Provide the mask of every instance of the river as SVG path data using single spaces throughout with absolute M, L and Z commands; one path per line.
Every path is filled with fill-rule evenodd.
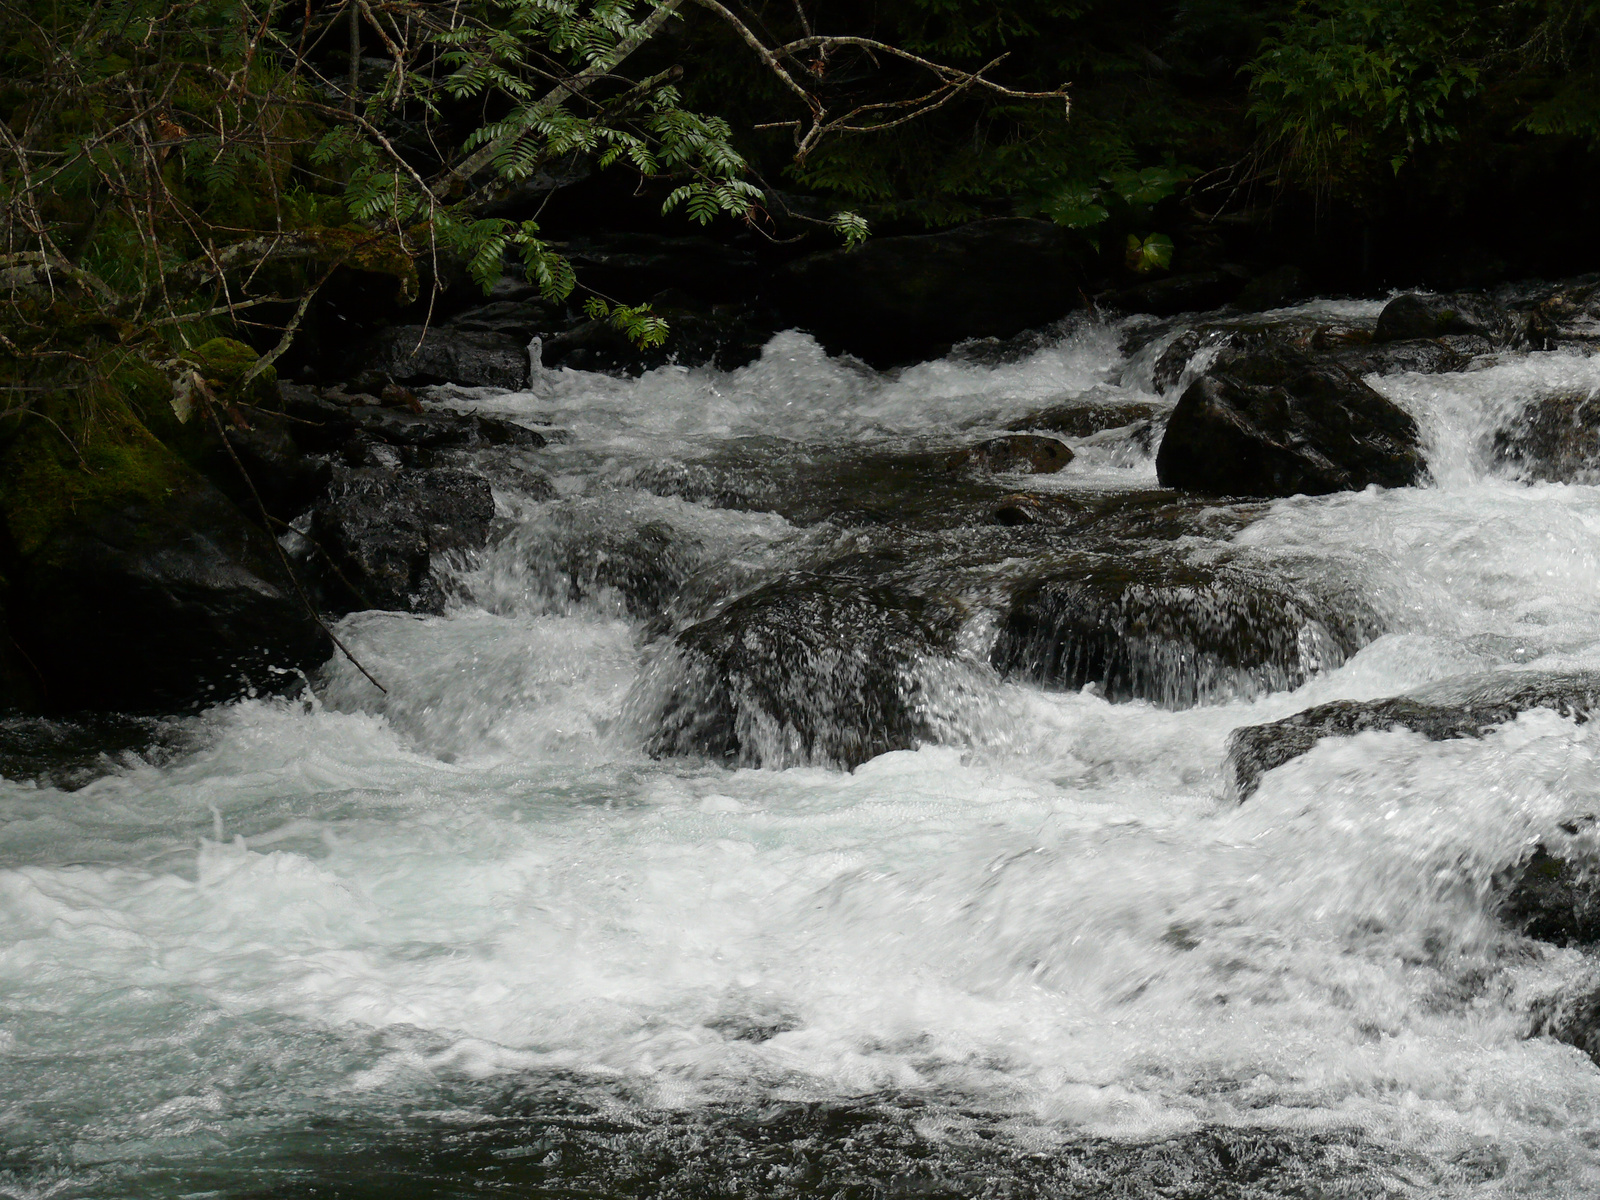
M 1474 740 L 1431 742 L 1404 730 L 1327 739 L 1237 803 L 1222 770 L 1228 733 L 1336 698 L 1381 698 L 1494 667 L 1600 668 L 1600 487 L 1525 482 L 1494 457 L 1491 437 L 1531 396 L 1600 389 L 1600 360 L 1564 352 L 1507 355 L 1464 373 L 1375 380 L 1423 428 L 1430 485 L 1189 510 L 1168 553 L 1217 556 L 1347 601 L 1362 634 L 1349 653 L 1309 649 L 1295 678 L 1226 677 L 1132 701 L 1001 678 L 987 663 L 997 624 L 971 574 L 979 558 L 1028 566 L 1013 533 L 966 515 L 1023 489 L 1050 503 L 1132 504 L 1156 488 L 1151 441 L 1133 424 L 1067 439 L 1078 454 L 1060 474 L 973 482 L 939 457 L 1048 405 L 1149 405 L 1158 425 L 1183 383 L 1158 391 L 1153 367 L 1173 328 L 1141 346 L 1139 321 L 1078 321 L 1028 343 L 879 374 L 786 332 L 740 371 L 661 369 L 634 380 L 544 371 L 525 394 L 437 388 L 434 399 L 563 432 L 525 462 L 554 484 L 548 499 L 501 464 L 492 548 L 448 564 L 455 599 L 444 617 L 358 612 L 338 628 L 387 695 L 339 660 L 294 697 L 250 699 L 153 725 L 136 753 L 79 731 L 72 772 L 12 768 L 0 785 L 0 1197 L 597 1196 L 1584 1196 L 1600 1194 L 1600 1069 L 1576 1048 L 1528 1034 L 1533 1006 L 1592 968 L 1586 955 L 1513 937 L 1493 917 L 1491 880 L 1557 824 L 1595 813 L 1600 731 L 1539 709 Z M 927 745 L 876 755 L 849 771 L 776 732 L 760 761 L 650 755 L 670 632 L 782 573 L 885 548 L 965 597 L 961 630 L 918 682 Z M 824 723 L 838 665 L 788 682 Z M 1380 304 L 1327 301 L 1278 316 L 1370 322 Z

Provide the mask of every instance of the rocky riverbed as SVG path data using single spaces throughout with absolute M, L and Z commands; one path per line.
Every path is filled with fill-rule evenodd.
M 242 398 L 208 430 L 168 432 L 170 492 L 84 505 L 8 548 L 0 806 L 5 1179 L 52 1194 L 447 1194 L 467 1184 L 529 1195 L 1106 1195 L 1578 1195 L 1600 1180 L 1595 943 L 1600 931 L 1591 712 L 1600 693 L 1600 523 L 1596 280 L 1416 296 L 1162 318 L 1093 313 L 883 372 L 794 331 L 753 333 L 755 350 L 597 374 L 510 333 L 503 299 L 404 342 L 395 331 L 343 384 L 282 383 Z M 433 383 L 492 350 L 501 376 Z

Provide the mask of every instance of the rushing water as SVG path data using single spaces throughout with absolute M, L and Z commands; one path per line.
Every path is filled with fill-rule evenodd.
M 1248 688 L 1182 709 L 1003 682 L 983 664 L 992 627 L 977 619 L 947 666 L 964 672 L 932 746 L 880 755 L 849 772 L 809 764 L 761 771 L 645 754 L 639 702 L 666 632 L 850 535 L 842 513 L 873 509 L 879 539 L 959 525 L 946 477 L 870 470 L 873 454 L 941 454 L 1052 402 L 1172 404 L 1151 382 L 1157 343 L 1125 357 L 1123 327 L 1086 322 L 994 362 L 972 351 L 884 377 L 784 333 L 742 371 L 662 369 L 635 381 L 550 372 L 525 395 L 441 390 L 441 399 L 567 431 L 528 461 L 554 480 L 555 498 L 533 501 L 501 470 L 501 529 L 490 551 L 451 565 L 459 597 L 446 617 L 356 613 L 341 630 L 388 696 L 337 661 L 298 699 L 245 701 L 160 727 L 162 751 L 108 757 L 78 791 L 35 778 L 0 779 L 0 1196 L 803 1195 L 1585 1196 L 1600 1193 L 1600 1070 L 1575 1048 L 1529 1035 L 1531 1006 L 1589 969 L 1583 954 L 1513 939 L 1491 918 L 1490 879 L 1560 822 L 1596 811 L 1598 728 L 1534 710 L 1479 741 L 1429 742 L 1404 730 L 1331 740 L 1268 775 L 1246 805 L 1232 801 L 1221 770 L 1228 732 L 1335 698 L 1381 697 L 1504 664 L 1600 667 L 1600 488 L 1518 482 L 1492 466 L 1490 434 L 1533 395 L 1600 388 L 1600 360 L 1559 353 L 1512 356 L 1464 374 L 1378 380 L 1424 427 L 1433 485 L 1254 505 L 1215 527 L 1220 548 L 1364 605 L 1372 640 L 1288 692 Z M 1156 486 L 1149 448 L 1123 430 L 1073 439 L 1079 456 L 1060 476 L 1004 479 L 994 489 L 1115 497 Z M 611 575 L 550 568 L 609 538 L 623 567 L 654 582 L 653 607 Z M 1370 320 L 1378 306 L 1321 304 L 1302 314 Z

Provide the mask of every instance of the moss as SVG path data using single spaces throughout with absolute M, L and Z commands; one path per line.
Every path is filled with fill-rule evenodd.
M 231 401 L 240 401 L 260 407 L 275 407 L 279 402 L 276 368 L 270 366 L 253 378 L 240 394 L 239 381 L 259 359 L 259 355 L 244 343 L 225 337 L 215 337 L 194 349 L 186 356 L 194 361 L 219 398 Z
M 108 388 L 109 395 L 95 396 L 92 410 L 81 396 L 61 394 L 45 397 L 29 412 L 14 413 L 3 419 L 8 428 L 0 454 L 0 516 L 18 553 L 26 560 L 42 549 L 59 526 L 132 506 L 158 506 L 194 481 L 194 475 L 175 454 L 149 432 L 122 395 Z

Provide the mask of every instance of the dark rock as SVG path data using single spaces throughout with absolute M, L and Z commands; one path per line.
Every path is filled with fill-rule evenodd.
M 704 549 L 698 539 L 681 533 L 664 521 L 628 521 L 613 510 L 582 505 L 555 505 L 518 531 L 537 585 L 558 609 L 585 601 L 638 619 L 658 616 L 705 560 Z
M 501 300 L 469 309 L 452 317 L 447 323 L 448 329 L 501 335 L 524 347 L 535 336 L 547 335 L 566 325 L 565 313 L 557 306 L 535 298 Z
M 1182 396 L 1170 417 L 1157 457 L 1158 477 L 1163 486 L 1215 495 L 1282 496 L 1362 489 L 1372 483 L 1387 487 L 1412 486 L 1426 475 L 1417 428 L 1411 417 L 1341 365 L 1318 360 L 1291 348 L 1262 341 L 1250 347 L 1229 348 Z
M 1049 474 L 1061 470 L 1073 461 L 1074 453 L 1071 448 L 1056 438 L 1029 434 L 1013 434 L 1008 436 L 993 438 L 957 452 L 949 458 L 947 465 L 950 469 L 973 467 L 993 473 Z
M 243 425 L 227 419 L 219 436 L 214 427 L 204 428 L 203 452 L 194 463 L 249 517 L 259 520 L 257 497 L 270 518 L 286 522 L 306 510 L 326 487 L 331 478 L 331 467 L 325 459 L 309 455 L 295 441 L 288 421 L 280 415 L 260 409 L 238 409 Z
M 1600 986 L 1593 979 L 1568 987 L 1554 996 L 1535 1005 L 1532 1010 L 1529 1037 L 1547 1036 L 1578 1049 L 1600 1065 Z
M 1244 288 L 1248 274 L 1239 268 L 1220 268 L 1215 270 L 1176 274 L 1096 296 L 1096 304 L 1126 312 L 1170 316 L 1188 312 L 1199 312 L 1223 307 L 1236 299 Z
M 198 737 L 193 722 L 112 714 L 84 714 L 70 720 L 0 715 L 0 779 L 31 782 L 64 791 L 74 791 L 117 770 L 147 764 L 164 764 L 197 747 Z
M 62 522 L 21 562 L 11 595 L 13 629 L 18 642 L 44 681 L 44 699 L 51 708 L 169 713 L 230 698 L 250 689 L 280 690 L 326 659 L 329 640 L 307 610 L 266 532 L 251 524 L 225 496 L 201 478 L 179 476 L 159 503 L 134 499 Z
M 1131 401 L 1099 403 L 1075 401 L 1037 411 L 1012 423 L 1008 428 L 1015 431 L 1048 431 L 1076 438 L 1086 438 L 1105 430 L 1123 428 L 1151 421 L 1157 414 L 1157 406 L 1148 403 Z
M 1512 298 L 1512 306 L 1526 309 L 1528 322 L 1527 333 L 1530 342 L 1535 349 L 1551 350 L 1566 344 L 1587 348 L 1600 339 L 1600 277 L 1588 276 L 1537 289 L 1531 296 Z
M 365 386 L 380 387 L 384 381 L 405 384 L 431 384 L 452 383 L 464 386 L 486 386 L 514 390 L 522 389 L 528 381 L 529 360 L 526 341 L 507 333 L 450 326 L 427 327 L 410 325 L 388 328 L 357 350 L 346 362 L 346 372 Z
M 698 305 L 746 300 L 756 287 L 763 260 L 754 247 L 703 236 L 666 236 L 643 232 L 629 231 L 570 239 L 561 247 L 581 279 L 590 287 L 628 303 L 637 303 L 670 288 L 690 293 Z
M 738 599 L 716 615 L 679 633 L 649 672 L 632 705 L 645 726 L 650 754 L 707 756 L 746 766 L 781 767 L 806 764 L 851 768 L 877 755 L 934 740 L 922 699 L 919 664 L 950 638 L 954 615 L 901 590 L 842 577 L 794 574 L 774 581 Z
M 1526 323 L 1485 296 L 1464 293 L 1449 295 L 1405 294 L 1392 299 L 1381 312 L 1374 335 L 1376 341 L 1383 342 L 1439 338 L 1449 335 L 1468 335 L 1486 338 L 1498 345 L 1516 344 L 1523 339 Z
M 1197 356 L 1203 351 L 1215 349 L 1225 355 L 1270 346 L 1296 351 L 1318 357 L 1331 353 L 1335 356 L 1372 342 L 1369 324 L 1297 317 L 1271 321 L 1233 321 L 1199 325 L 1182 331 L 1163 350 L 1152 369 L 1152 381 L 1157 391 L 1164 394 L 1173 390 Z M 1375 368 L 1362 368 L 1361 374 Z
M 1041 504 L 1037 498 L 1019 494 L 1003 498 L 993 509 L 991 519 L 994 524 L 1009 527 L 1036 525 L 1047 522 L 1048 518 Z
M 1495 881 L 1501 893 L 1499 915 L 1502 921 L 1526 936 L 1563 946 L 1600 943 L 1600 843 L 1593 820 L 1568 823 Z
M 363 468 L 338 472 L 332 486 L 313 511 L 312 536 L 328 567 L 327 592 L 343 609 L 368 608 L 437 613 L 444 609 L 445 592 L 432 570 L 432 555 L 445 551 L 478 549 L 485 546 L 495 510 L 489 481 L 464 471 L 448 469 L 401 471 Z
M 1493 437 L 1493 451 L 1496 462 L 1508 466 L 1517 475 L 1525 480 L 1585 484 L 1600 483 L 1600 399 L 1586 391 L 1539 397 L 1532 401 Z
M 41 699 L 37 674 L 11 634 L 6 618 L 4 606 L 0 603 L 0 714 L 36 711 L 40 707 Z M 0 765 L 0 776 L 6 773 Z
M 1530 709 L 1547 708 L 1582 722 L 1600 701 L 1600 674 L 1511 672 L 1448 681 L 1419 694 L 1372 701 L 1340 700 L 1317 706 L 1276 722 L 1234 730 L 1228 741 L 1227 772 L 1241 801 L 1254 793 L 1263 774 L 1309 751 L 1326 736 L 1351 736 L 1365 731 L 1407 729 L 1433 740 L 1479 737 Z
M 511 421 L 431 407 L 419 412 L 367 403 L 351 403 L 352 397 L 333 391 L 323 392 L 296 385 L 282 385 L 283 401 L 289 435 L 306 451 L 323 454 L 339 453 L 358 458 L 351 450 L 364 442 L 376 442 L 413 451 L 429 451 L 502 447 L 534 449 L 547 445 L 547 439 L 536 431 Z
M 1250 280 L 1234 301 L 1237 308 L 1249 312 L 1258 312 L 1285 307 L 1306 298 L 1308 294 L 1301 271 L 1292 264 L 1286 264 Z
M 1430 339 L 1379 342 L 1349 346 L 1332 352 L 1328 358 L 1358 375 L 1412 373 L 1432 374 L 1465 370 L 1475 357 L 1492 352 L 1494 344 L 1481 335 L 1455 334 Z
M 1071 233 L 1045 221 L 997 218 L 927 235 L 876 238 L 855 250 L 837 249 L 807 256 L 781 268 L 773 278 L 774 298 L 787 319 L 817 335 L 830 350 L 846 350 L 882 367 L 937 357 L 956 343 L 972 338 L 1008 338 L 1023 330 L 1055 320 L 1082 303 L 1078 290 L 1081 277 Z
M 1341 665 L 1356 640 L 1330 612 L 1320 611 L 1316 602 L 1262 573 L 1236 566 L 1210 567 L 1126 554 L 1081 554 L 1018 590 L 991 652 L 991 662 L 1004 675 L 1073 690 L 1093 683 L 1113 703 L 1142 698 L 1170 708 L 1297 687 L 1314 671 Z
M 742 308 L 722 305 L 708 311 L 655 303 L 651 310 L 668 322 L 668 339 L 658 347 L 638 347 L 608 322 L 591 320 L 542 341 L 541 360 L 544 367 L 633 374 L 670 364 L 692 367 L 710 365 L 727 371 L 753 362 L 776 331 L 776 324 Z

